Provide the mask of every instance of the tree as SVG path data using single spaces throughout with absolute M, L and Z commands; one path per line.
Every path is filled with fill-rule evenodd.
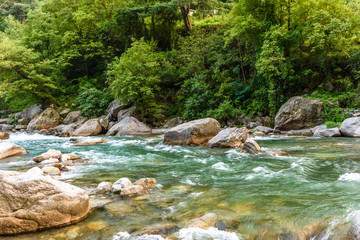
M 18 97 L 20 98 L 29 95 L 43 102 L 48 102 L 55 99 L 55 94 L 59 89 L 59 88 L 49 75 L 52 71 L 52 62 L 47 60 L 41 60 L 39 54 L 25 47 L 18 42 L 5 37 L 0 41 L 0 97 L 6 99 L 6 100 L 12 97 Z
M 155 105 L 156 94 L 159 90 L 158 84 L 161 82 L 160 73 L 161 69 L 160 64 L 160 55 L 155 52 L 156 43 L 152 42 L 148 43 L 143 38 L 138 41 L 134 41 L 129 49 L 119 58 L 115 58 L 114 62 L 110 65 L 110 69 L 107 74 L 111 92 L 125 104 L 131 103 L 136 106 L 143 116 L 154 113 L 156 104 Z

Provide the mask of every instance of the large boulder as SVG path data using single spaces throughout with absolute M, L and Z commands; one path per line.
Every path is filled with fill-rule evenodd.
M 29 121 L 33 119 L 36 115 L 40 114 L 43 110 L 42 106 L 40 104 L 36 104 L 16 114 L 15 113 L 15 118 L 18 119 L 28 119 Z M 26 125 L 25 123 L 24 125 Z
M 211 139 L 219 133 L 220 129 L 220 123 L 216 120 L 212 118 L 206 118 L 204 119 L 200 119 L 192 121 L 182 124 L 170 129 L 165 133 L 164 138 L 164 143 L 171 145 L 200 145 L 205 144 Z
M 115 100 L 113 101 L 112 101 L 109 105 L 106 110 L 106 113 L 110 114 L 112 118 L 117 118 L 119 111 L 127 107 L 127 106 L 122 104 L 119 100 Z
M 109 124 L 112 118 L 110 114 L 106 115 L 104 115 L 99 118 L 99 122 L 104 129 L 107 130 L 109 129 Z
M 67 137 L 72 136 L 74 132 L 79 125 L 76 123 L 70 123 L 72 124 L 64 125 L 63 124 L 56 127 L 55 130 L 57 134 L 58 135 L 62 137 Z
M 73 111 L 69 113 L 68 113 L 64 120 L 63 119 L 63 124 L 67 125 L 72 123 L 76 123 L 81 124 L 85 122 L 87 120 L 86 117 L 82 116 L 80 111 Z
M 346 119 L 345 119 L 341 125 L 340 130 L 342 135 L 350 137 L 360 137 L 360 117 L 354 117 Z
M 301 97 L 298 96 L 290 98 L 284 105 L 283 104 L 276 115 L 275 120 L 275 129 L 286 130 L 293 130 L 305 128 L 309 128 L 312 126 L 321 124 L 323 122 L 322 115 L 323 104 L 321 101 L 308 99 Z
M 102 127 L 98 119 L 91 119 L 87 121 L 82 125 L 74 131 L 73 136 L 95 136 L 101 133 L 102 129 Z
M 146 135 L 151 134 L 151 129 L 144 124 L 133 117 L 127 117 L 122 120 L 118 123 L 113 126 L 107 133 L 106 135 L 109 136 L 114 136 L 133 135 Z
M 11 143 L 4 142 L 0 142 L 0 159 L 3 159 L 9 157 L 21 155 L 28 154 L 28 152 L 23 148 L 15 144 Z
M 339 128 L 335 127 L 336 128 L 324 129 L 319 128 L 315 130 L 314 135 L 316 137 L 340 137 L 341 135 Z
M 56 111 L 52 108 L 47 108 L 47 109 L 31 120 L 27 127 L 27 130 L 30 131 L 44 129 L 48 129 L 56 127 L 59 123 L 60 119 L 60 116 L 57 111 Z
M 244 127 L 242 128 L 227 128 L 221 131 L 207 143 L 207 146 L 211 148 L 234 148 L 241 147 L 246 140 L 248 136 L 248 129 Z
M 0 235 L 10 235 L 36 231 L 49 228 L 64 226 L 78 222 L 86 217 L 89 212 L 89 198 L 85 191 L 79 188 L 63 182 L 54 179 L 48 176 L 43 176 L 36 174 L 0 171 L 0 183 L 1 189 L 6 189 L 0 192 Z
M 132 117 L 134 113 L 136 108 L 134 107 L 136 106 L 132 106 L 132 107 L 122 109 L 118 112 L 117 116 L 117 120 L 120 121 L 123 119 L 130 117 Z

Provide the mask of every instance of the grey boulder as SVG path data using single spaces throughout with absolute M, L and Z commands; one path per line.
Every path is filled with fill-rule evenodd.
M 248 136 L 248 132 L 247 128 L 243 127 L 244 128 L 227 128 L 223 130 L 220 131 L 216 136 L 209 140 L 207 144 L 208 147 L 213 148 L 234 148 L 241 147 L 244 143 L 246 140 Z
M 206 144 L 206 143 L 220 132 L 220 123 L 216 120 L 212 118 L 201 119 L 195 120 L 182 124 L 170 129 L 165 133 L 164 138 L 164 143 L 171 145 L 188 145 L 193 146 Z
M 323 103 L 318 100 L 313 100 L 305 98 L 298 96 L 290 98 L 284 105 L 283 104 L 277 113 L 275 119 L 275 129 L 286 130 L 294 130 L 306 128 L 310 128 L 312 126 L 321 124 L 323 121 L 322 117 Z

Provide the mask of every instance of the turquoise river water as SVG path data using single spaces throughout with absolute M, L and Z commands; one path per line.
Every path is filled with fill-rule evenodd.
M 205 213 L 216 213 L 227 231 L 234 232 L 241 239 L 295 239 L 296 235 L 314 226 L 321 225 L 315 239 L 339 239 L 345 232 L 356 212 L 360 210 L 360 139 L 352 138 L 317 138 L 274 136 L 254 138 L 265 151 L 280 150 L 287 152 L 290 156 L 273 156 L 266 154 L 251 155 L 239 153 L 238 149 L 211 149 L 203 147 L 164 146 L 162 136 L 132 137 L 104 137 L 112 141 L 108 143 L 92 146 L 74 146 L 68 138 L 20 133 L 12 135 L 8 141 L 24 147 L 30 154 L 0 161 L 0 170 L 10 170 L 25 171 L 36 165 L 30 159 L 50 149 L 59 150 L 63 153 L 73 153 L 92 160 L 89 164 L 69 167 L 69 171 L 62 173 L 61 180 L 88 190 L 92 189 L 104 180 L 113 182 L 122 177 L 127 177 L 133 181 L 145 177 L 155 178 L 160 185 L 150 195 L 130 200 L 124 200 L 114 195 L 102 196 L 92 196 L 91 200 L 106 206 L 97 209 L 85 220 L 75 225 L 12 237 L 2 237 L 6 239 L 110 239 L 118 232 L 134 232 L 154 224 L 172 222 L 181 228 L 187 220 L 197 217 Z

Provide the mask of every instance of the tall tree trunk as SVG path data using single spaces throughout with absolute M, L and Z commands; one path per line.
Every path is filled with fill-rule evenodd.
M 189 5 L 185 5 L 180 7 L 181 12 L 182 14 L 186 29 L 190 31 L 191 29 L 192 31 L 192 26 L 189 18 L 190 4 Z
M 22 24 L 25 25 L 26 21 L 25 11 L 22 9 Z M 22 0 L 19 2 L 23 3 L 23 0 Z
M 288 12 L 288 17 L 287 21 L 288 19 L 287 23 L 288 27 L 288 31 L 290 31 L 291 25 L 291 0 L 288 0 L 288 4 L 287 8 Z

